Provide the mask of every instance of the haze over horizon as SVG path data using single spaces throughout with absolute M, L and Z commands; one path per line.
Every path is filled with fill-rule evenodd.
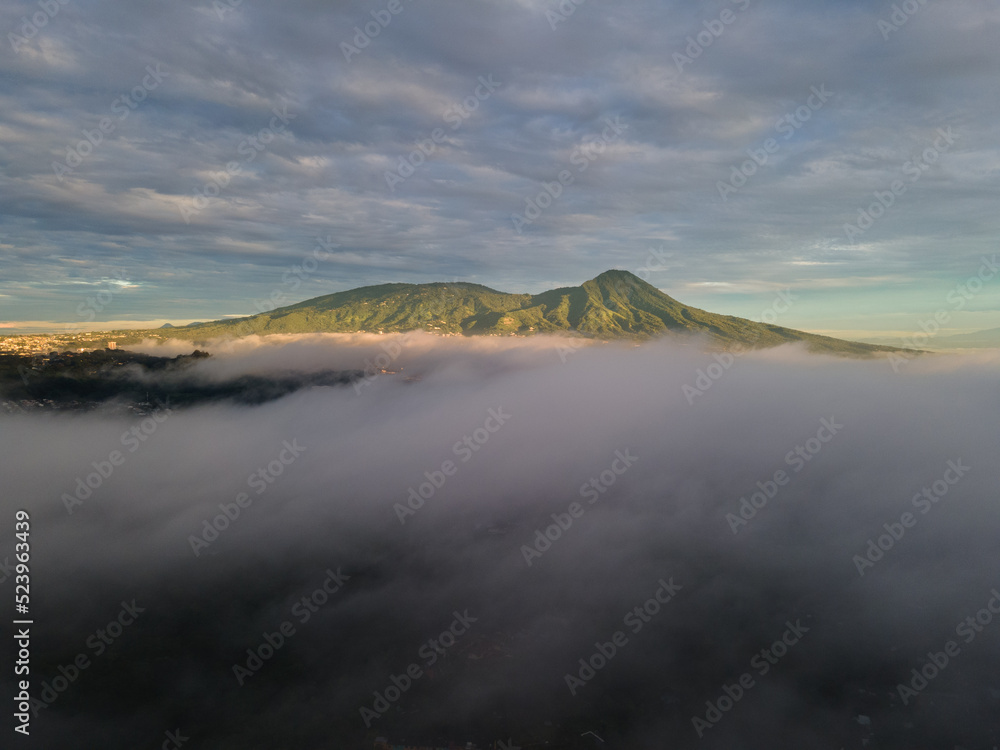
M 998 90 L 996 33 L 1000 10 L 984 0 L 906 3 L 721 1 L 695 4 L 641 0 L 619 4 L 486 0 L 473 13 L 456 1 L 384 3 L 296 1 L 274 6 L 237 0 L 140 4 L 62 2 L 51 16 L 27 0 L 0 7 L 0 227 L 0 332 L 79 323 L 118 327 L 246 316 L 276 288 L 300 299 L 385 282 L 470 281 L 505 291 L 530 292 L 577 284 L 609 268 L 628 269 L 689 306 L 755 319 L 781 288 L 800 296 L 780 325 L 850 338 L 911 334 L 939 309 L 951 313 L 942 335 L 1000 327 L 1000 297 L 992 283 L 957 308 L 947 297 L 997 251 Z M 290 289 L 287 273 L 309 258 L 319 237 L 330 244 L 332 255 Z M 91 321 L 81 319 L 79 307 L 102 290 L 112 298 Z

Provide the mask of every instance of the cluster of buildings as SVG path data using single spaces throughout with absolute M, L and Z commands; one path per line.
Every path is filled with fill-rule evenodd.
M 54 337 L 47 335 L 21 335 L 19 336 L 6 336 L 0 337 L 0 353 L 31 355 L 52 350 L 57 343 Z
M 94 332 L 69 335 L 34 335 L 0 336 L 0 353 L 5 353 L 27 355 L 45 354 L 54 351 L 66 351 L 70 350 L 81 352 L 95 349 L 116 348 L 116 342 L 109 339 L 107 333 Z

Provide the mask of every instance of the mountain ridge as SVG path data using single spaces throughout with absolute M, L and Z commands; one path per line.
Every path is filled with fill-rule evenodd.
M 848 341 L 727 315 L 713 313 L 681 303 L 628 271 L 611 269 L 575 287 L 562 287 L 535 294 L 502 292 L 480 284 L 466 282 L 390 283 L 357 288 L 316 297 L 243 318 L 207 322 L 185 327 L 157 330 L 158 338 L 205 340 L 217 337 L 298 333 L 341 332 L 393 333 L 420 330 L 438 334 L 465 335 L 504 335 L 565 334 L 604 339 L 647 339 L 663 335 L 704 334 L 721 349 L 739 346 L 765 348 L 793 342 L 804 342 L 811 351 L 863 356 L 910 350 L 889 346 Z M 141 340 L 144 331 L 123 332 L 121 343 Z

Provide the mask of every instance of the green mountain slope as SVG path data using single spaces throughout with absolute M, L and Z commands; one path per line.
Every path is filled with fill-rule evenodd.
M 442 334 L 481 335 L 528 335 L 538 333 L 569 333 L 604 339 L 627 338 L 640 339 L 669 334 L 698 333 L 707 335 L 715 345 L 724 348 L 740 345 L 762 348 L 797 341 L 806 342 L 811 350 L 867 357 L 878 352 L 900 351 L 893 347 L 850 342 L 725 315 L 719 315 L 682 304 L 627 271 L 610 270 L 578 287 L 557 288 L 537 295 L 504 293 L 474 283 L 387 284 L 360 288 L 315 298 L 250 317 L 157 330 L 158 337 L 204 341 L 215 337 L 320 332 L 402 332 L 420 330 Z M 143 339 L 145 331 L 121 332 L 120 345 Z

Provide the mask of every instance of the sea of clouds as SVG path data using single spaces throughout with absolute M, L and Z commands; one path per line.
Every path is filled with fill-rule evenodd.
M 998 512 L 1000 353 L 917 357 L 894 370 L 886 359 L 856 360 L 810 354 L 796 345 L 730 357 L 704 352 L 697 341 L 570 346 L 564 338 L 479 338 L 321 335 L 256 338 L 208 347 L 215 354 L 187 372 L 207 381 L 335 369 L 366 371 L 354 385 L 313 388 L 255 407 L 220 404 L 133 417 L 40 413 L 0 417 L 0 460 L 3 470 L 1 561 L 14 561 L 13 514 L 21 508 L 31 513 L 32 697 L 37 701 L 25 747 L 153 748 L 168 743 L 212 748 L 370 747 L 373 737 L 526 742 L 547 732 L 594 732 L 610 747 L 993 747 L 1000 739 L 995 718 L 1000 705 L 1000 516 Z M 16 694 L 12 667 L 0 676 L 4 695 Z M 173 355 L 193 348 L 176 343 L 147 351 Z M 6 574 L 0 590 L 14 597 L 14 576 Z

